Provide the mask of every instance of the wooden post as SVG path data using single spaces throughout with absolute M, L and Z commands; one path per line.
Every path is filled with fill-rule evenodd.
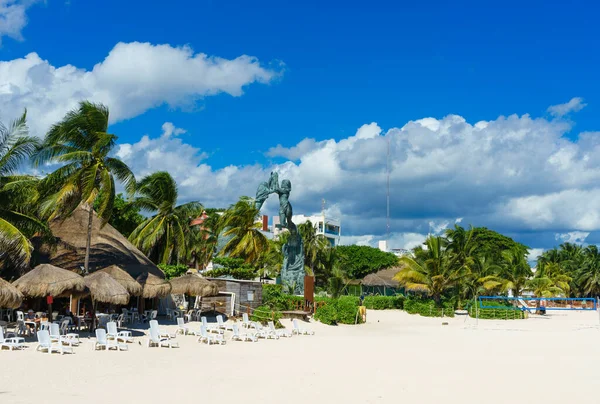
M 314 307 L 314 277 L 306 275 L 304 277 L 304 292 L 305 306 L 305 311 L 310 311 L 310 307 Z

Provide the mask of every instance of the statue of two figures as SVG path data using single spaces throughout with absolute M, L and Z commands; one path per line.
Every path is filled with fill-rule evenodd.
M 269 181 L 261 183 L 257 190 L 255 201 L 255 206 L 259 210 L 271 194 L 278 193 L 280 206 L 279 210 L 280 222 L 276 227 L 280 229 L 286 228 L 289 232 L 289 236 L 287 241 L 282 248 L 284 259 L 281 272 L 281 278 L 284 285 L 284 289 L 293 290 L 293 294 L 304 294 L 304 256 L 302 239 L 295 224 L 292 222 L 292 207 L 289 201 L 289 197 L 291 190 L 291 182 L 286 179 L 282 180 L 280 186 L 277 172 L 272 172 Z

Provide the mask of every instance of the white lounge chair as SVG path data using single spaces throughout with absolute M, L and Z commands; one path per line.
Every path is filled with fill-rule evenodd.
M 126 344 L 120 343 L 116 339 L 110 340 L 108 339 L 106 330 L 99 328 L 95 329 L 96 341 L 94 345 L 94 350 L 97 350 L 98 348 L 108 350 L 112 349 L 121 350 L 128 350 L 128 346 Z
M 223 339 L 223 335 L 219 334 L 215 335 L 212 335 L 208 334 L 206 327 L 203 325 L 201 325 L 199 333 L 195 333 L 198 337 L 198 342 L 204 342 L 210 345 L 211 344 L 225 344 L 225 340 Z
M 208 324 L 207 320 L 208 319 L 204 316 L 201 317 L 202 326 L 204 326 L 207 331 L 207 332 L 212 333 L 222 334 L 225 332 L 216 324 Z
M 172 339 L 176 338 L 176 334 L 168 332 L 159 328 L 158 321 L 156 320 L 152 320 L 149 322 L 150 328 L 151 329 L 155 328 L 157 332 L 159 337 Z
M 172 340 L 166 337 L 159 337 L 159 333 L 157 328 L 151 327 L 149 330 L 149 336 L 147 346 L 150 347 L 154 346 L 161 347 L 170 347 L 168 348 L 178 347 L 178 342 Z
M 73 349 L 71 344 L 66 345 L 63 343 L 54 343 L 51 341 L 49 332 L 45 330 L 37 332 L 38 344 L 36 351 L 40 350 L 45 351 L 49 353 L 56 352 L 60 352 L 62 355 L 66 352 L 73 353 Z
M 247 333 L 241 333 L 239 332 L 239 328 L 237 324 L 233 324 L 233 334 L 229 340 L 249 341 L 253 342 L 257 342 L 258 338 L 253 334 Z
M 223 316 L 221 315 L 217 315 L 216 317 L 217 323 L 217 327 L 222 330 L 228 331 L 232 331 L 233 330 L 232 325 L 230 322 L 229 324 L 223 321 Z
M 255 334 L 258 338 L 273 339 L 279 339 L 279 337 L 276 333 L 271 331 L 269 328 L 265 327 L 256 322 L 254 322 L 254 327 L 256 330 L 256 334 Z
M 60 326 L 60 334 L 62 335 L 63 339 L 65 339 L 71 342 L 74 346 L 78 346 L 80 342 L 79 335 L 79 334 L 71 332 L 69 332 L 74 326 L 75 325 L 71 323 L 71 318 L 67 318 L 63 320 L 62 319 Z
M 118 331 L 116 322 L 108 322 L 107 325 L 107 331 L 106 335 L 108 340 L 121 341 L 126 343 L 129 342 L 133 342 L 133 337 L 131 331 Z
M 293 321 L 293 325 L 292 334 L 303 335 L 314 335 L 314 331 L 303 329 L 299 327 L 297 319 L 294 319 Z
M 18 349 L 22 349 L 26 347 L 24 344 L 25 341 L 24 338 L 18 337 L 13 337 L 5 338 L 3 330 L 3 329 L 0 325 L 0 350 L 4 348 L 5 347 L 11 349 L 9 350 Z
M 180 317 L 178 317 L 177 320 L 177 327 L 178 325 L 177 333 L 182 333 L 180 334 L 186 335 L 190 333 L 190 332 L 189 328 L 185 326 L 185 323 L 184 318 Z
M 271 332 L 276 334 L 279 337 L 292 337 L 292 333 L 286 329 L 276 329 L 273 321 L 269 321 L 268 323 L 268 327 Z

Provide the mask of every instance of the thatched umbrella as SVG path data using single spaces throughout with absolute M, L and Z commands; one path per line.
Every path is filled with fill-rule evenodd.
M 100 271 L 104 272 L 111 276 L 115 280 L 126 289 L 128 293 L 132 296 L 138 296 L 142 294 L 142 286 L 128 273 L 116 265 L 112 265 L 102 269 Z
M 157 276 L 151 273 L 144 273 L 139 275 L 136 280 L 141 284 L 143 289 L 141 296 L 144 298 L 160 298 L 165 297 L 171 293 L 171 285 L 168 281 Z
M 8 282 L 1 278 L 0 279 L 0 307 L 5 308 L 16 308 L 20 306 L 23 300 L 23 296 L 21 292 Z
M 83 277 L 74 272 L 70 271 L 48 264 L 40 264 L 30 271 L 16 280 L 13 284 L 20 292 L 27 296 L 44 298 L 48 296 L 53 297 L 84 291 L 85 285 Z M 52 321 L 52 299 L 48 299 L 48 310 L 49 320 Z
M 125 305 L 129 300 L 130 296 L 126 289 L 106 272 L 99 271 L 83 277 L 86 287 L 86 291 L 90 294 L 92 301 L 92 321 L 90 330 L 94 329 L 95 321 L 95 315 L 97 303 L 100 302 L 118 305 Z
M 202 297 L 219 295 L 219 288 L 217 284 L 195 274 L 188 274 L 170 280 L 172 287 L 171 294 L 184 294 L 192 296 L 198 296 Z

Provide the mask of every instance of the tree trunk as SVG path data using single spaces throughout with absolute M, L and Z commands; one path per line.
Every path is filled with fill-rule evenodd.
M 89 273 L 89 263 L 91 244 L 92 227 L 93 219 L 93 207 L 89 205 L 88 226 L 87 232 L 86 249 L 84 267 L 85 273 Z

